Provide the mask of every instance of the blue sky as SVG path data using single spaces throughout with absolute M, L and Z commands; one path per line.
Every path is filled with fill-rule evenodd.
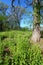
M 11 0 L 0 0 L 1 1 L 8 5 L 11 5 Z
M 26 16 L 26 20 L 24 19 L 21 20 L 21 25 L 20 25 L 21 27 L 25 27 L 26 26 L 26 27 L 29 27 L 30 26 L 30 24 L 28 24 L 28 21 L 31 21 L 31 19 L 29 19 L 29 17 L 27 18 L 27 16 Z M 11 0 L 0 0 L 9 6 L 11 6 Z M 22 2 L 22 0 L 21 1 L 22 2 L 22 5 L 21 6 L 26 7 L 25 3 Z M 29 9 L 27 10 L 32 11 L 32 7 L 29 7 Z M 16 0 L 16 4 L 14 3 L 15 5 L 17 5 L 17 0 Z M 24 23 L 24 20 L 26 23 Z M 24 0 L 23 0 L 24 1 Z M 25 18 L 25 17 L 24 17 Z M 27 21 L 27 22 L 26 21 Z
M 26 26 L 26 27 L 30 27 L 30 24 L 27 23 L 33 20 L 26 16 L 21 20 L 21 25 L 20 25 L 21 27 L 25 27 Z M 1 1 L 9 6 L 11 6 L 11 0 L 0 0 Z M 29 6 L 27 11 L 32 11 L 33 10 L 31 6 Z M 22 4 L 21 6 L 25 7 L 26 6 L 23 2 L 24 0 L 23 1 L 21 0 Z M 16 0 L 16 3 L 13 4 L 17 5 L 17 0 Z M 26 17 L 26 20 L 24 18 Z M 23 22 L 25 21 L 26 23 Z M 9 11 L 9 10 L 8 10 Z M 27 22 L 26 22 L 27 21 Z

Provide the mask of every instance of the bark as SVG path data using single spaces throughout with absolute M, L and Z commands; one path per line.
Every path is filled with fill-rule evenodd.
M 40 32 L 40 25 L 38 23 L 34 29 L 31 39 L 31 40 L 35 42 L 39 42 L 40 40 L 41 35 Z
M 33 3 L 34 9 L 34 28 L 33 33 L 31 39 L 31 40 L 35 42 L 39 42 L 40 40 L 40 35 L 41 37 L 40 32 L 40 5 L 39 0 L 34 0 L 34 5 Z

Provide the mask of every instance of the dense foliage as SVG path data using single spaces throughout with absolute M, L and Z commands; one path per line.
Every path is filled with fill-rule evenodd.
M 33 32 L 28 31 L 30 32 L 26 31 L 25 32 L 23 31 L 12 31 L 6 32 L 8 31 L 4 32 L 0 32 L 0 65 L 43 65 L 41 52 L 39 46 L 36 46 L 31 43 L 30 43 L 29 39 L 32 33 Z

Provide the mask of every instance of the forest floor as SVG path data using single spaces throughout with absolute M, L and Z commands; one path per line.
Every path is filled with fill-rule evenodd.
M 41 38 L 40 43 L 43 43 L 43 38 Z
M 23 38 L 27 38 L 28 40 L 31 36 L 32 32 L 28 31 L 23 32 L 25 31 L 8 31 L 10 32 L 6 31 L 8 32 L 0 32 L 0 39 L 3 38 L 3 35 L 6 39 L 6 36 L 9 40 L 9 38 L 13 38 L 13 37 L 18 39 L 22 38 L 21 37 Z M 34 43 L 33 41 L 33 43 L 37 45 L 37 43 L 40 47 L 43 54 L 43 38 L 41 38 L 40 42 Z M 32 44 L 31 40 L 30 41 Z M 21 40 L 19 40 L 19 41 L 20 41 Z M 20 36 L 20 38 L 19 37 Z M 17 38 L 17 37 L 18 37 L 18 38 Z
M 18 30 L 4 31 L 4 32 L 0 32 L 0 65 L 2 65 L 2 63 L 5 63 L 3 65 L 8 65 L 9 64 L 9 62 L 11 62 L 11 65 L 13 65 L 13 62 L 10 61 L 14 61 L 16 63 L 17 62 L 18 64 L 15 64 L 15 65 L 18 65 L 19 64 L 19 62 L 21 63 L 23 61 L 23 63 L 26 61 L 27 64 L 24 65 L 28 65 L 29 64 L 29 65 L 31 64 L 31 65 L 40 65 L 40 64 L 43 65 L 43 63 L 40 62 L 43 61 L 43 38 L 41 38 L 40 42 L 38 42 L 33 44 L 33 42 L 31 42 L 30 38 L 31 38 L 32 35 L 32 31 L 18 31 Z M 29 60 L 29 62 L 27 62 Z M 42 59 L 41 56 L 42 56 Z M 10 59 L 12 59 L 10 60 Z M 19 60 L 19 62 L 18 61 Z M 7 53 L 7 54 L 6 53 Z M 6 54 L 6 55 L 5 54 Z M 4 59 L 4 60 L 3 60 Z M 34 63 L 35 62 L 35 63 Z M 20 65 L 21 65 L 21 64 Z

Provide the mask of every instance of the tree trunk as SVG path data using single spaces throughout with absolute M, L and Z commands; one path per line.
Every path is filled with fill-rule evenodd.
M 33 3 L 34 11 L 34 27 L 33 34 L 31 38 L 31 40 L 35 42 L 39 42 L 40 40 L 40 35 L 41 37 L 40 32 L 40 5 L 39 0 L 34 0 L 34 5 Z
M 31 39 L 31 40 L 35 42 L 39 42 L 40 40 L 40 35 L 41 37 L 40 30 L 40 25 L 37 23 L 35 28 L 34 29 Z

